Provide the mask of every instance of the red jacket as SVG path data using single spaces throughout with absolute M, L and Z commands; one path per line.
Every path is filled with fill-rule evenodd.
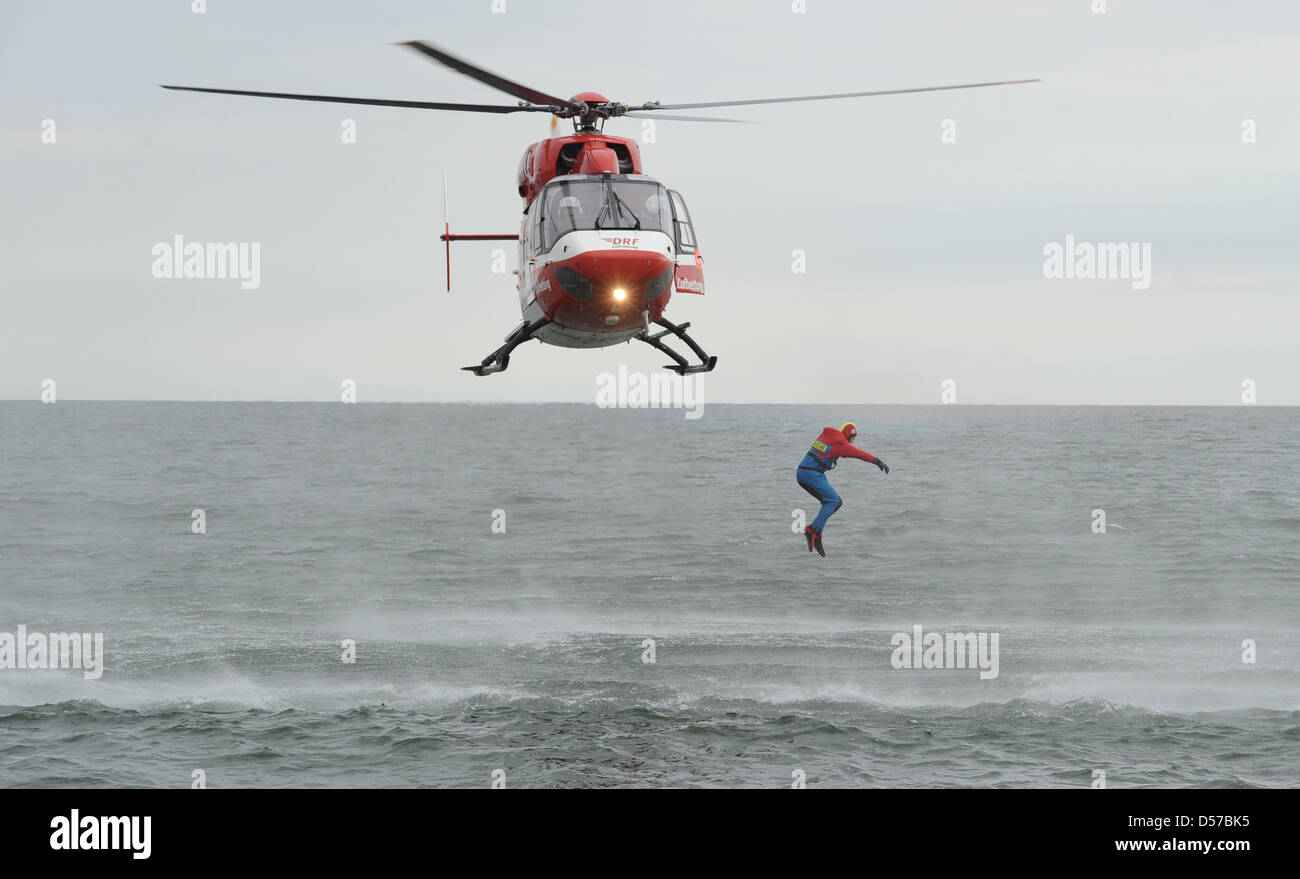
M 837 459 L 843 457 L 860 459 L 872 464 L 877 461 L 875 456 L 852 445 L 844 436 L 840 429 L 829 427 L 824 428 L 801 463 L 801 466 L 812 466 L 823 471 L 834 468 Z

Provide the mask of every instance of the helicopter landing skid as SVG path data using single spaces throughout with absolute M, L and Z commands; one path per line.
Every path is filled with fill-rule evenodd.
M 716 365 L 717 356 L 707 355 L 704 351 L 686 331 L 691 326 L 689 322 L 677 325 L 661 317 L 654 322 L 666 329 L 650 335 L 648 328 L 635 337 L 670 356 L 675 362 L 664 367 L 682 376 L 692 374 L 712 371 Z M 669 335 L 675 335 L 685 343 L 702 362 L 691 365 L 685 357 L 664 343 L 662 339 Z
M 484 376 L 504 371 L 508 368 L 510 355 L 515 348 L 534 337 L 536 332 L 551 322 L 548 318 L 544 317 L 530 323 L 523 323 L 507 337 L 505 344 L 483 359 L 479 365 L 462 367 L 463 370 L 470 371 L 479 376 Z

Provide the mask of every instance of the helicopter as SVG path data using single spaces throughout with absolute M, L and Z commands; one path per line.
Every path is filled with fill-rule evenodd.
M 748 120 L 662 112 L 839 99 L 1020 84 L 1041 81 L 1028 79 L 832 94 L 710 102 L 626 104 L 589 90 L 566 99 L 514 82 L 423 41 L 400 43 L 443 65 L 517 99 L 516 104 L 477 104 L 376 99 L 163 85 L 164 89 L 282 99 L 494 114 L 533 112 L 573 121 L 573 133 L 532 143 L 524 152 L 517 170 L 517 193 L 524 202 L 519 234 L 454 234 L 444 218 L 448 292 L 451 288 L 450 254 L 452 242 L 517 241 L 518 251 L 517 287 L 522 320 L 501 345 L 478 364 L 462 367 L 480 377 L 507 370 L 513 350 L 529 340 L 566 348 L 600 348 L 636 339 L 664 353 L 674 362 L 664 367 L 680 375 L 712 371 L 718 363 L 688 333 L 690 322 L 675 324 L 663 315 L 674 293 L 704 295 L 703 260 L 692 220 L 682 195 L 645 174 L 637 141 L 603 133 L 607 120 L 626 117 L 719 123 L 744 123 Z M 670 336 L 682 341 L 699 361 L 694 363 L 666 342 Z

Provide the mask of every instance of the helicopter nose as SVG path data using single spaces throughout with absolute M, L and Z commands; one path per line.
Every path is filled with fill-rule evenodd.
M 663 292 L 655 282 L 665 277 L 671 270 L 672 263 L 666 256 L 648 251 L 610 249 L 590 252 L 578 258 L 575 264 L 576 271 L 594 282 L 593 294 L 610 300 L 612 305 L 635 304 L 648 301 Z

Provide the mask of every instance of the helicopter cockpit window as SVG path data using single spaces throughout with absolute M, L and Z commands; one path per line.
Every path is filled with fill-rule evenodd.
M 698 246 L 691 221 L 683 199 L 679 193 L 671 190 L 672 206 L 675 223 L 675 237 L 679 252 L 686 253 L 693 252 Z
M 602 188 L 600 181 L 562 181 L 546 187 L 542 216 L 543 248 L 548 249 L 561 237 L 569 232 L 594 228 L 595 217 L 603 205 Z
M 607 212 L 600 225 L 601 228 L 632 228 L 642 231 L 669 231 L 670 217 L 666 189 L 659 184 L 647 181 L 612 181 L 611 184 L 621 225 L 615 225 L 605 222 L 611 212 Z
M 551 183 L 544 191 L 541 218 L 542 248 L 547 251 L 564 235 L 570 232 L 612 229 L 651 231 L 670 231 L 671 217 L 667 189 L 654 181 L 610 180 L 576 180 Z
M 530 206 L 527 224 L 527 235 L 528 239 L 527 256 L 531 258 L 541 251 L 543 242 L 542 241 L 541 228 L 542 206 L 539 200 L 535 200 Z

